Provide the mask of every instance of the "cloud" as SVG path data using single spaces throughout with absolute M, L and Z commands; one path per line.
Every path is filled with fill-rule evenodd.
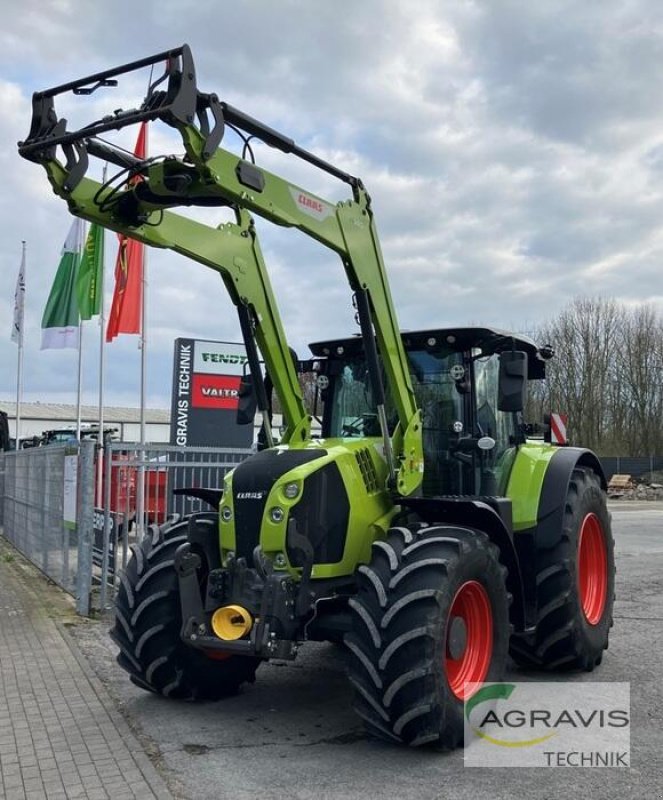
M 53 196 L 42 170 L 16 156 L 15 143 L 29 130 L 30 92 L 189 41 L 195 57 L 199 85 L 289 135 L 300 144 L 363 179 L 371 195 L 393 293 L 402 327 L 412 329 L 473 322 L 525 329 L 557 312 L 575 295 L 602 293 L 633 304 L 651 299 L 663 309 L 660 266 L 663 255 L 660 222 L 663 114 L 658 96 L 663 16 L 655 2 L 580 4 L 568 2 L 417 2 L 396 4 L 381 0 L 342 4 L 257 0 L 234 4 L 172 0 L 83 4 L 77 0 L 44 3 L 26 0 L 0 31 L 0 124 L 2 187 L 0 194 L 0 257 L 3 267 L 0 319 L 8 334 L 0 344 L 0 395 L 13 396 L 16 351 L 8 336 L 21 238 L 29 241 L 25 397 L 75 396 L 76 354 L 38 351 L 39 321 L 69 223 L 66 205 Z M 168 406 L 173 339 L 182 336 L 236 340 L 240 335 L 233 308 L 216 273 L 164 250 L 149 255 L 149 306 L 148 393 L 153 403 Z M 289 339 L 302 356 L 308 342 L 357 331 L 339 258 L 297 233 L 258 221 L 260 240 Z M 106 349 L 108 402 L 138 400 L 139 355 L 135 337 L 121 337 Z M 333 201 L 348 196 L 347 186 L 279 152 L 257 144 L 259 164 Z M 66 107 L 71 119 L 132 103 L 128 94 L 107 91 Z M 97 325 L 86 330 L 84 384 L 86 401 L 95 402 L 98 353 Z M 179 149 L 167 128 L 153 129 L 151 148 Z M 108 237 L 107 306 L 110 299 L 114 245 Z M 217 212 L 206 210 L 200 217 L 212 224 Z M 132 146 L 133 132 L 124 134 L 124 146 Z M 141 94 L 142 78 L 128 88 Z

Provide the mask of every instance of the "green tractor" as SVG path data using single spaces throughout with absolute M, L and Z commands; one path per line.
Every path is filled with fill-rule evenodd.
M 373 735 L 407 744 L 451 748 L 463 742 L 463 703 L 480 683 L 502 679 L 509 654 L 518 664 L 549 669 L 594 669 L 607 646 L 614 595 L 614 552 L 601 465 L 592 452 L 531 439 L 523 415 L 528 380 L 542 379 L 551 350 L 524 337 L 488 328 L 441 328 L 400 334 L 369 198 L 361 181 L 296 145 L 292 140 L 210 94 L 198 91 L 191 52 L 186 45 L 34 95 L 31 133 L 18 147 L 21 155 L 44 166 L 55 193 L 66 200 L 72 213 L 156 247 L 171 249 L 218 271 L 237 310 L 250 368 L 240 388 L 239 416 L 246 422 L 262 414 L 261 450 L 228 473 L 223 486 L 188 490 L 211 504 L 212 510 L 151 530 L 134 550 L 121 581 L 112 636 L 119 647 L 119 662 L 137 686 L 173 698 L 214 699 L 236 692 L 268 659 L 291 660 L 306 640 L 345 642 L 356 709 Z M 296 363 L 285 336 L 250 213 L 299 230 L 338 254 L 353 294 L 361 335 L 311 345 L 311 359 Z M 55 114 L 54 97 L 69 92 L 84 96 L 116 85 L 120 76 L 165 63 L 138 108 L 117 111 L 73 131 Z M 348 185 L 351 197 L 334 204 L 256 165 L 250 140 L 257 140 L 301 159 Z M 98 137 L 107 131 L 158 119 L 180 132 L 186 155 L 140 159 Z M 213 228 L 168 210 L 176 206 L 230 206 L 236 220 Z M 313 436 L 296 368 L 314 375 L 320 435 Z M 120 167 L 120 173 L 102 184 L 86 176 L 91 155 Z M 271 421 L 271 391 L 277 395 L 285 420 L 280 442 L 274 440 Z M 220 147 L 226 127 L 244 138 L 242 157 Z

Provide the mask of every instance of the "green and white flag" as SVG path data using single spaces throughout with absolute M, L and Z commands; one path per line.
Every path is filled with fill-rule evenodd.
M 81 243 L 82 220 L 75 218 L 63 247 L 61 260 L 47 301 L 42 320 L 42 340 L 41 349 L 79 348 L 79 313 L 76 289 L 78 266 Z
M 104 243 L 104 228 L 94 223 L 90 227 L 78 270 L 76 288 L 81 319 L 88 320 L 100 313 L 102 285 L 102 270 Z

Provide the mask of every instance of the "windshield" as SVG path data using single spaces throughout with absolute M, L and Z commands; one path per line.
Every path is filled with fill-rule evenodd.
M 71 431 L 58 431 L 54 432 L 50 432 L 48 435 L 48 439 L 49 443 L 59 443 L 71 441 L 76 439 L 75 433 Z
M 379 429 L 373 434 L 369 432 L 375 425 L 377 417 L 375 405 L 365 362 L 360 359 L 346 362 L 340 374 L 336 376 L 333 385 L 333 394 L 331 410 L 331 428 L 330 435 L 336 437 L 358 437 L 370 435 L 379 435 Z
M 504 493 L 514 453 L 515 416 L 498 410 L 499 354 L 483 356 L 479 353 L 420 350 L 407 350 L 409 369 L 417 404 L 422 413 L 423 425 L 424 474 L 422 488 L 424 496 Z M 326 393 L 323 426 L 323 436 L 347 438 L 381 436 L 367 369 L 362 356 L 334 360 L 328 364 L 329 389 Z M 458 445 L 463 440 L 477 440 L 482 437 L 490 437 L 495 443 L 492 448 L 480 451 L 477 447 L 463 449 Z M 391 434 L 397 424 L 397 415 L 387 389 L 386 413 Z
M 433 353 L 421 350 L 407 352 L 415 396 L 424 416 L 424 438 L 428 432 L 448 431 L 454 421 L 463 419 L 463 400 L 450 373 L 452 366 L 463 364 L 462 353 Z M 339 437 L 379 436 L 380 432 L 375 405 L 365 362 L 362 357 L 345 361 L 337 374 L 332 378 L 330 405 L 328 436 Z M 386 404 L 387 417 L 392 433 L 397 421 L 395 409 L 387 391 Z

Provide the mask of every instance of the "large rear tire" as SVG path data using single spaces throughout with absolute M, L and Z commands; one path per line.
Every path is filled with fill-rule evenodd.
M 614 544 L 605 494 L 602 490 L 599 478 L 593 470 L 578 466 L 572 473 L 565 505 L 564 522 L 557 541 L 549 548 L 537 548 L 534 555 L 538 612 L 535 635 L 513 637 L 510 646 L 511 656 L 519 665 L 552 670 L 584 669 L 591 672 L 601 661 L 603 652 L 608 646 L 614 599 Z
M 389 531 L 386 541 L 374 542 L 370 564 L 358 567 L 358 594 L 349 601 L 354 627 L 344 640 L 349 651 L 349 678 L 355 690 L 354 708 L 363 719 L 370 734 L 415 746 L 427 744 L 442 749 L 454 748 L 463 742 L 463 703 L 469 693 L 465 684 L 501 680 L 505 668 L 509 636 L 509 597 L 505 584 L 506 570 L 499 562 L 498 549 L 480 531 L 444 526 L 420 528 L 395 527 Z
M 253 682 L 260 658 L 233 656 L 215 659 L 184 644 L 179 636 L 182 623 L 178 581 L 174 566 L 175 550 L 187 540 L 188 519 L 171 526 L 165 525 L 146 536 L 139 545 L 132 545 L 132 554 L 126 569 L 121 575 L 121 584 L 116 601 L 115 623 L 109 634 L 120 649 L 117 659 L 120 666 L 128 672 L 133 683 L 141 688 L 167 697 L 191 700 L 217 699 L 235 693 L 243 682 Z

